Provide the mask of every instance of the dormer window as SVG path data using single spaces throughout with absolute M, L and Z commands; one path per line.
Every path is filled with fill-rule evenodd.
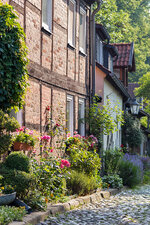
M 96 58 L 98 63 L 102 65 L 103 65 L 103 45 L 102 41 L 99 36 L 98 34 L 96 38 L 97 38 L 96 44 L 97 42 L 96 50 L 97 54 Z

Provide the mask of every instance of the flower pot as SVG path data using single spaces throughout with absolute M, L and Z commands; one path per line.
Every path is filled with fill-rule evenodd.
M 19 151 L 24 150 L 25 151 L 29 151 L 33 149 L 33 147 L 25 143 L 15 142 L 13 146 L 14 151 Z
M 13 192 L 15 193 L 1 195 L 0 198 L 0 206 L 5 205 L 7 205 L 11 203 L 15 200 L 16 196 L 16 192 Z

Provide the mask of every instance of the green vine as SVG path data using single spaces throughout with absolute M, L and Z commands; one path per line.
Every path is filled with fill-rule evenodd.
M 3 5 L 0 1 L 0 109 L 5 111 L 13 107 L 21 108 L 23 106 L 25 93 L 27 85 L 27 81 L 28 77 L 27 72 L 27 65 L 28 61 L 27 56 L 27 49 L 25 43 L 25 37 L 24 32 L 19 23 L 16 21 L 18 18 L 15 11 L 14 11 L 13 7 L 7 4 Z

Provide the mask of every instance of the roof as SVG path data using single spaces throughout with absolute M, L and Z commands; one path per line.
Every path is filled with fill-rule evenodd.
M 106 78 L 112 85 L 113 86 L 120 92 L 124 99 L 124 100 L 128 100 L 126 99 L 130 98 L 130 96 L 126 88 L 118 77 L 113 73 L 103 66 L 97 62 L 96 61 L 96 66 L 106 74 Z
M 131 97 L 134 98 L 135 98 L 135 94 L 134 93 L 135 88 L 139 87 L 139 84 L 137 83 L 128 83 L 128 91 Z
M 131 43 L 115 43 L 111 45 L 116 46 L 117 49 L 119 54 L 118 58 L 114 63 L 114 68 L 118 68 L 123 67 L 124 69 L 124 67 L 128 68 L 130 72 L 135 71 L 135 66 L 134 49 L 134 44 L 133 42 Z
M 119 54 L 117 49 L 114 45 L 108 44 L 107 44 L 103 46 L 105 47 L 103 48 L 107 48 L 109 53 L 110 53 L 112 57 L 118 56 L 117 57 L 117 59 Z
M 123 84 L 119 78 L 118 80 L 118 77 L 113 73 L 109 73 L 108 75 L 107 73 L 106 79 L 119 91 L 126 101 L 129 97 L 130 99 L 130 96 L 127 89 L 126 88 Z
M 110 37 L 110 36 L 107 31 L 105 27 L 101 24 L 96 24 L 96 32 L 100 37 L 102 40 L 103 41 L 107 39 L 109 43 Z

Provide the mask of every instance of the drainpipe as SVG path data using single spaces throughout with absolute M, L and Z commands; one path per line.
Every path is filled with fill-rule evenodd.
M 92 100 L 95 95 L 95 65 L 96 67 L 95 58 L 96 58 L 95 55 L 96 44 L 95 35 L 95 15 L 100 9 L 102 2 L 102 0 L 96 0 L 97 4 L 97 8 L 92 12 L 90 19 L 91 30 L 90 34 L 91 38 L 91 56 L 92 72 L 92 90 L 90 90 L 90 105 L 92 102 Z

